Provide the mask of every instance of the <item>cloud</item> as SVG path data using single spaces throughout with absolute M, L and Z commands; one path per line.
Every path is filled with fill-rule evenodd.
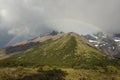
M 48 27 L 47 26 L 44 20 L 45 16 L 43 19 L 43 16 L 40 10 L 39 9 L 37 10 L 33 8 L 35 7 L 29 7 L 29 4 L 24 2 L 26 1 L 24 0 L 20 1 L 20 0 L 18 1 L 14 0 L 8 1 L 10 0 L 1 0 L 4 1 L 0 4 L 4 4 L 2 7 L 1 11 L 0 9 L 1 17 L 1 23 L 0 27 L 5 28 L 11 31 L 11 30 L 13 31 L 17 30 L 17 34 L 19 29 L 19 33 L 20 32 L 24 30 L 24 28 L 28 27 L 29 29 L 35 31 L 32 29 L 38 29 L 39 26 L 41 28 L 39 29 L 44 29 L 44 27 Z
M 112 32 L 119 32 L 120 28 L 120 4 L 120 0 L 0 0 L 0 29 L 5 29 L 8 34 L 15 35 L 17 36 L 21 34 L 22 35 L 37 35 L 48 32 L 54 30 L 56 30 L 68 32 L 72 31 L 80 33 L 88 33 L 101 30 L 103 31 Z
M 5 45 L 11 40 L 13 40 L 11 39 L 15 36 L 13 35 L 8 34 L 6 30 L 2 29 L 0 29 L 0 38 L 1 36 L 0 41 L 0 47 L 4 46 Z

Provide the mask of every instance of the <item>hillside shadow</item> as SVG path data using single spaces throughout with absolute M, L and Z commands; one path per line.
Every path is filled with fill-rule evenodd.
M 32 75 L 28 76 L 26 76 L 22 79 L 18 79 L 21 80 L 65 80 L 65 78 L 67 74 L 67 72 L 63 71 L 59 69 L 60 70 L 57 69 L 53 69 L 55 70 L 42 71 L 41 71 L 37 74 Z

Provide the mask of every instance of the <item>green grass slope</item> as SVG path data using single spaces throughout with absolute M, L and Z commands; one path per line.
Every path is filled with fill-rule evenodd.
M 18 66 L 31 67 L 35 67 L 44 65 L 53 66 L 62 67 L 79 68 L 91 69 L 95 69 L 99 67 L 107 68 L 105 67 L 110 66 L 119 66 L 120 62 L 119 60 L 115 59 L 104 54 L 99 51 L 95 48 L 88 44 L 83 38 L 78 35 L 74 33 L 69 33 L 56 40 L 47 40 L 43 45 L 34 47 L 26 51 L 22 52 L 20 52 L 6 59 L 0 61 L 0 66 L 3 67 L 13 67 Z

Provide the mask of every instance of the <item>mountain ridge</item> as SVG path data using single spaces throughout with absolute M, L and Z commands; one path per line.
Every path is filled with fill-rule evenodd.
M 108 65 L 119 65 L 117 59 L 111 57 L 104 54 L 99 51 L 93 46 L 89 45 L 82 37 L 75 33 L 72 32 L 70 33 L 65 34 L 59 38 L 55 40 L 50 39 L 44 42 L 44 44 L 36 46 L 24 51 L 18 53 L 12 56 L 1 61 L 0 62 L 0 63 L 4 65 L 0 65 L 1 66 L 32 66 L 45 65 L 54 66 L 65 67 L 88 68 L 93 69 L 91 68 L 96 68 L 98 66 L 102 67 L 106 67 Z

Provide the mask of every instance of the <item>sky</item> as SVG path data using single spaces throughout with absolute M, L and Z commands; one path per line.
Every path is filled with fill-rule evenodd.
M 120 29 L 120 0 L 0 0 L 0 34 L 4 32 L 4 36 L 8 37 L 10 36 L 14 36 L 12 39 L 18 38 L 22 39 L 22 37 L 31 37 L 55 30 L 67 32 L 76 32 L 80 34 L 85 34 L 100 31 L 102 31 L 114 33 L 119 33 Z M 0 36 L 0 38 L 4 38 L 1 35 Z M 5 40 L 3 39 L 2 39 L 3 41 Z M 11 37 L 10 38 L 11 41 Z

